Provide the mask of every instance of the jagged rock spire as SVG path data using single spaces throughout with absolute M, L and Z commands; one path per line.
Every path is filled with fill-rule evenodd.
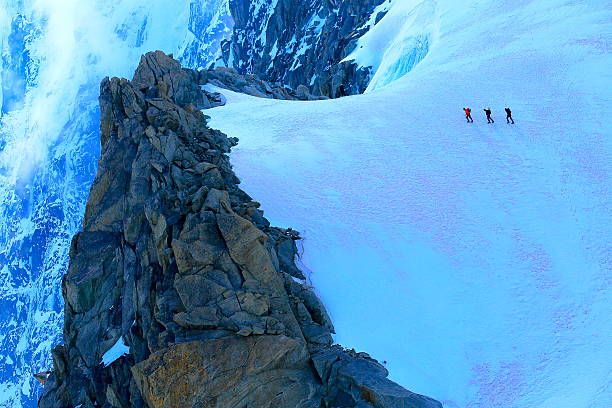
M 47 379 L 40 407 L 224 407 L 440 407 L 439 403 L 406 390 L 386 378 L 388 371 L 365 353 L 348 352 L 332 344 L 333 325 L 325 309 L 313 290 L 301 283 L 302 275 L 295 263 L 297 232 L 271 227 L 256 202 L 240 189 L 227 154 L 238 141 L 206 126 L 206 118 L 197 108 L 205 104 L 206 97 L 200 90 L 201 74 L 181 68 L 180 64 L 160 51 L 144 55 L 132 81 L 115 78 L 102 81 L 100 98 L 102 155 L 88 202 L 82 231 L 73 238 L 69 269 L 62 283 L 65 302 L 64 344 L 53 349 L 54 369 Z

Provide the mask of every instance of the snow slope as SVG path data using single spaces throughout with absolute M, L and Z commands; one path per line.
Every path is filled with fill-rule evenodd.
M 310 278 L 332 314 L 341 344 L 370 352 L 388 363 L 392 378 L 412 390 L 444 401 L 445 407 L 600 408 L 612 406 L 610 383 L 612 376 L 610 303 L 610 179 L 612 114 L 610 65 L 611 4 L 599 1 L 540 0 L 506 1 L 391 1 L 391 11 L 377 25 L 391 43 L 401 42 L 404 19 L 393 18 L 394 13 L 407 13 L 416 8 L 432 10 L 427 25 L 431 41 L 427 55 L 404 77 L 392 83 L 402 56 L 388 52 L 376 71 L 381 81 L 391 83 L 359 96 L 319 102 L 291 102 L 259 99 L 224 91 L 229 104 L 209 111 L 212 126 L 241 139 L 231 158 L 245 190 L 261 203 L 269 219 L 276 225 L 293 226 L 305 236 L 303 262 L 312 273 Z M 367 57 L 368 47 L 381 47 L 381 36 L 373 43 L 362 37 L 360 53 Z M 512 107 L 517 125 L 507 125 L 502 114 L 504 106 Z M 462 107 L 472 106 L 475 124 L 465 124 Z M 496 124 L 487 125 L 482 108 L 491 106 Z

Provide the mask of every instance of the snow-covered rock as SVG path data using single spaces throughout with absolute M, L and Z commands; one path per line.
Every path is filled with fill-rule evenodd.
M 301 85 L 308 87 L 314 95 L 334 97 L 364 92 L 371 76 L 368 66 L 360 66 L 352 62 L 341 62 L 355 47 L 358 38 L 369 30 L 385 13 L 385 7 L 377 7 L 385 0 L 352 0 L 340 1 L 318 0 L 234 0 L 229 3 L 234 22 L 232 37 L 223 46 L 223 59 L 225 64 L 236 69 L 241 73 L 254 73 L 269 81 L 282 83 L 295 89 Z

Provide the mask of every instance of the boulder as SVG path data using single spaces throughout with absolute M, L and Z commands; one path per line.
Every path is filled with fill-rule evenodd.
M 308 360 L 308 352 L 300 342 L 284 336 L 259 336 L 255 337 L 232 337 L 203 342 L 192 342 L 173 345 L 167 349 L 153 354 L 146 360 L 134 366 L 132 370 L 138 388 L 151 408 L 191 408 L 196 406 L 225 408 L 250 406 L 255 407 L 319 407 L 317 394 L 318 384 L 315 376 L 306 367 Z
M 192 310 L 198 307 L 209 305 L 215 302 L 222 297 L 223 293 L 227 291 L 228 289 L 211 280 L 199 275 L 192 275 L 178 278 L 174 284 L 175 288 L 178 293 L 183 304 L 188 311 Z
M 182 327 L 190 329 L 211 329 L 219 326 L 219 319 L 217 316 L 217 307 L 195 307 L 187 312 L 183 312 L 179 313 L 174 316 L 174 321 Z

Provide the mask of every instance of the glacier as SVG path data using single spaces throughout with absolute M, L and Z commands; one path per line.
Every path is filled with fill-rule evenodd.
M 378 7 L 373 13 L 368 24 L 371 28 L 358 40 L 355 50 L 342 61 L 352 61 L 362 67 L 372 67 L 373 75 L 367 88 L 366 92 L 385 86 L 407 74 L 424 59 L 429 51 L 431 42 L 435 40 L 437 33 L 436 20 L 437 4 L 436 0 L 406 1 L 394 2 L 387 0 Z M 384 13 L 384 24 L 374 24 L 379 13 Z
M 303 261 L 312 283 L 332 314 L 339 344 L 371 352 L 374 357 L 386 362 L 393 379 L 417 392 L 434 397 L 450 408 L 602 408 L 612 406 L 610 291 L 610 196 L 612 108 L 609 91 L 612 87 L 609 8 L 596 1 L 573 2 L 560 0 L 505 2 L 488 0 L 475 2 L 405 0 L 391 3 L 389 13 L 363 39 L 353 58 L 376 67 L 380 82 L 365 94 L 327 101 L 293 102 L 259 99 L 219 89 L 227 98 L 227 106 L 206 111 L 212 118 L 211 125 L 241 140 L 231 157 L 244 189 L 262 202 L 262 209 L 274 224 L 298 229 L 304 238 Z M 429 53 L 400 80 L 395 68 L 405 55 L 384 51 L 418 33 L 431 33 Z M 402 17 L 414 10 L 427 11 L 429 30 L 419 31 Z M 517 125 L 505 124 L 501 111 L 508 105 L 513 111 Z M 466 124 L 462 107 L 472 106 L 475 124 Z M 491 106 L 496 124 L 487 125 L 482 109 Z M 386 55 L 378 64 L 372 59 Z
M 378 7 L 353 53 L 346 58 L 374 71 L 366 94 L 321 102 L 286 102 L 257 99 L 224 91 L 228 106 L 205 112 L 212 117 L 212 125 L 242 140 L 232 157 L 245 190 L 259 199 L 272 223 L 297 228 L 305 238 L 302 263 L 337 324 L 337 342 L 370 352 L 388 365 L 392 378 L 409 388 L 441 400 L 446 407 L 595 408 L 612 406 L 610 343 L 610 146 L 611 114 L 610 5 L 600 1 L 539 0 L 458 2 L 449 0 L 387 0 Z M 208 67 L 219 61 L 221 43 L 233 33 L 228 0 L 157 1 L 151 4 L 136 0 L 0 0 L 0 407 L 34 407 L 41 389 L 31 374 L 50 368 L 49 348 L 60 341 L 62 323 L 60 283 L 65 269 L 72 235 L 78 231 L 99 151 L 97 95 L 102 76 L 131 76 L 141 53 L 156 49 L 172 52 L 189 68 Z M 514 109 L 517 126 L 506 125 L 500 113 L 505 105 Z M 485 125 L 479 112 L 490 105 L 497 124 Z M 472 106 L 476 124 L 465 125 L 461 107 Z
M 79 229 L 89 188 L 94 176 L 99 152 L 99 124 L 98 97 L 100 80 L 105 76 L 130 76 L 142 54 L 154 48 L 173 53 L 188 67 L 213 65 L 220 55 L 220 43 L 231 34 L 232 21 L 226 0 L 195 0 L 188 2 L 161 0 L 149 5 L 141 1 L 97 0 L 0 0 L 0 371 L 0 407 L 12 408 L 33 407 L 42 389 L 32 375 L 50 368 L 50 347 L 60 342 L 63 321 L 61 289 L 61 279 L 66 269 L 71 238 Z

